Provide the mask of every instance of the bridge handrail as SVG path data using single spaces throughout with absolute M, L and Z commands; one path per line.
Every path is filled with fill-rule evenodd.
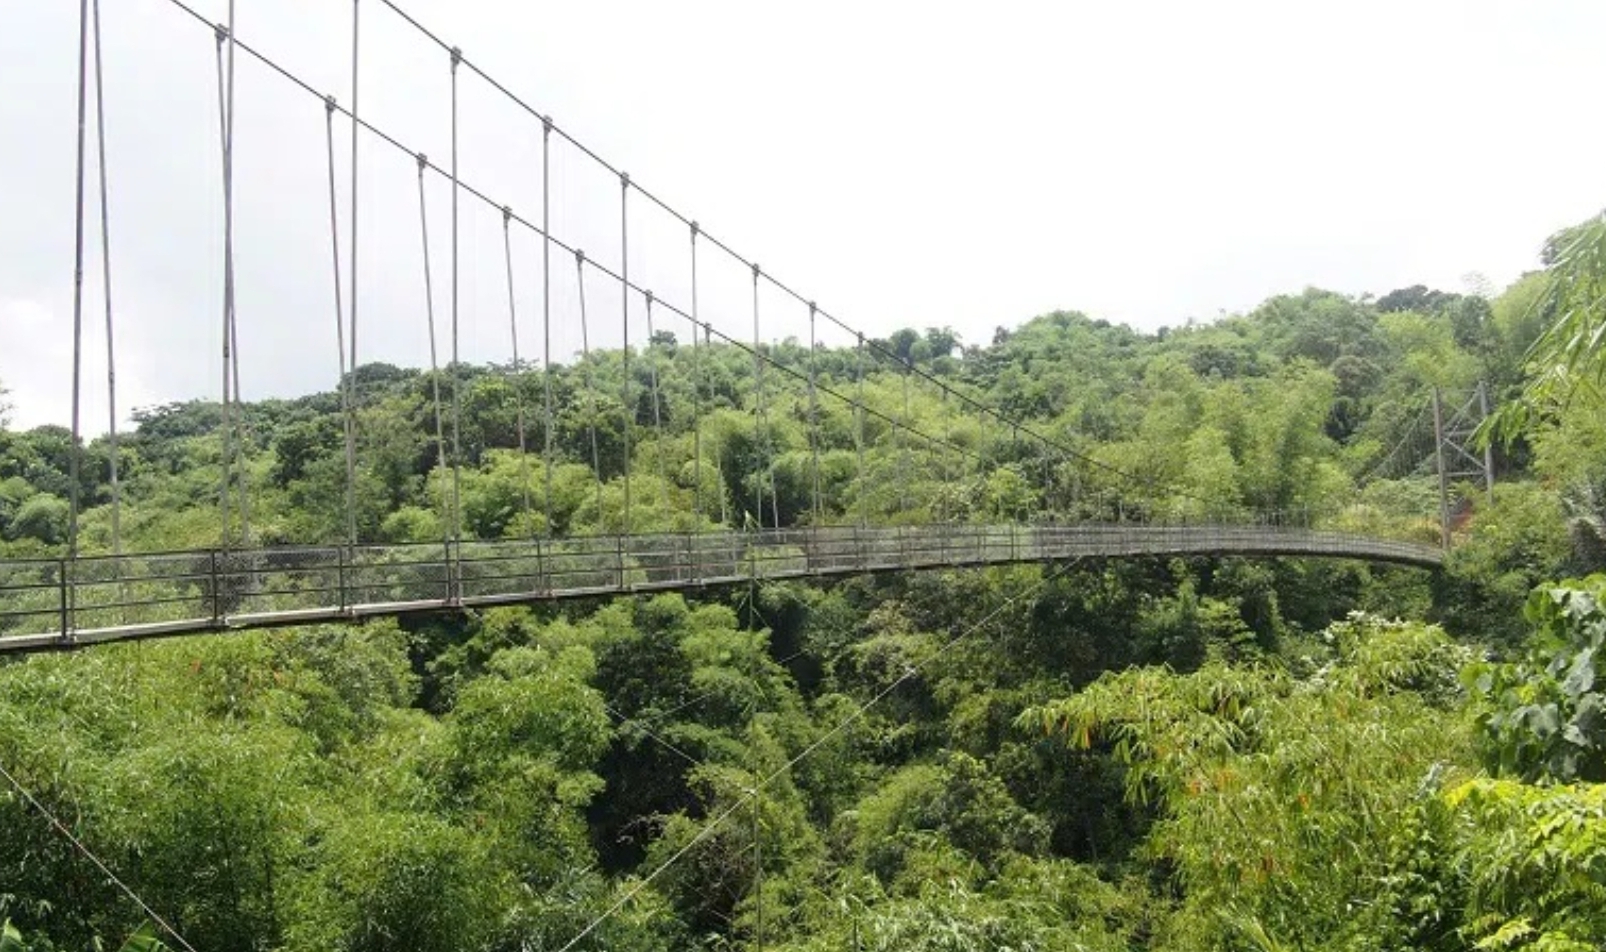
M 0 652 L 62 648 L 129 638 L 354 619 L 379 615 L 685 588 L 763 578 L 827 577 L 911 568 L 962 567 L 1074 558 L 1146 555 L 1237 555 L 1353 557 L 1430 567 L 1442 564 L 1443 552 L 1436 546 L 1295 526 L 1122 523 L 1002 524 L 940 523 L 902 526 L 827 525 L 751 531 L 671 532 L 439 543 L 182 551 L 0 561 Z

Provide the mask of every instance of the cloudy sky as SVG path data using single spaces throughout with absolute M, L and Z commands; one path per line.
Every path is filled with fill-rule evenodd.
M 1271 294 L 1317 285 L 1359 294 L 1419 283 L 1461 291 L 1474 273 L 1496 288 L 1532 266 L 1544 236 L 1606 205 L 1594 76 L 1606 4 L 1436 0 L 908 3 L 398 0 L 400 6 L 617 168 L 830 312 L 877 335 L 900 326 L 951 325 L 971 342 L 1049 309 L 1074 308 L 1146 329 L 1246 309 Z M 120 407 L 217 394 L 219 382 L 223 215 L 213 34 L 169 0 L 102 0 Z M 0 4 L 0 372 L 22 426 L 69 419 L 77 3 L 47 0 Z M 332 386 L 336 368 L 324 110 L 320 102 L 242 55 L 236 81 L 238 304 L 245 396 L 291 395 Z M 500 206 L 541 219 L 541 129 L 534 119 L 465 70 L 459 77 L 459 177 L 495 202 L 460 197 L 457 306 L 463 359 L 506 361 L 512 352 Z M 419 366 L 429 361 L 416 171 L 413 158 L 365 133 L 359 143 L 358 296 L 361 357 Z M 449 57 L 378 0 L 362 0 L 361 112 L 407 147 L 444 163 L 450 154 Z M 321 91 L 350 102 L 351 4 L 329 0 L 238 0 L 238 35 Z M 561 143 L 552 149 L 552 233 L 612 267 L 621 261 L 619 180 Z M 633 194 L 628 203 L 631 274 L 665 300 L 689 307 L 689 230 Z M 705 244 L 698 259 L 701 315 L 734 336 L 752 336 L 751 275 Z M 91 229 L 86 289 L 85 430 L 105 429 L 105 340 L 98 235 Z M 514 308 L 523 357 L 540 359 L 542 269 L 538 239 L 513 226 Z M 425 187 L 440 347 L 448 353 L 452 278 L 449 183 L 431 174 Z M 552 257 L 553 358 L 565 359 L 581 347 L 573 257 Z M 620 289 L 592 273 L 585 287 L 592 345 L 618 344 L 623 329 Z M 764 338 L 807 334 L 806 309 L 766 287 L 759 300 Z M 342 255 L 349 251 L 349 126 L 335 127 Z M 225 0 L 187 0 L 207 21 L 225 18 Z M 645 336 L 646 311 L 635 297 L 628 317 L 633 338 Z M 654 321 L 686 338 L 684 325 L 659 308 Z

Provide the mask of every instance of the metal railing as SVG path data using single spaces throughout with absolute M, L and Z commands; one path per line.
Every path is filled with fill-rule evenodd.
M 0 561 L 0 652 L 68 649 L 102 642 L 618 594 L 672 590 L 764 579 L 823 577 L 920 568 L 977 566 L 1074 558 L 1152 555 L 1335 556 L 1434 568 L 1442 563 L 1443 550 L 1427 545 L 1287 526 L 1110 524 L 1040 525 L 938 524 L 896 527 L 829 527 L 687 534 L 654 534 L 428 544 L 192 551 L 67 559 Z

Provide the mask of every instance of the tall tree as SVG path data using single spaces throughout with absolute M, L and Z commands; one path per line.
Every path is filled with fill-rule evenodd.
M 1567 406 L 1580 391 L 1596 395 L 1606 380 L 1606 211 L 1550 238 L 1542 255 L 1546 266 L 1544 291 L 1531 305 L 1554 315 L 1551 321 L 1530 346 L 1526 355 L 1529 375 L 1520 400 L 1509 405 L 1495 417 L 1492 434 L 1509 441 L 1539 419 Z

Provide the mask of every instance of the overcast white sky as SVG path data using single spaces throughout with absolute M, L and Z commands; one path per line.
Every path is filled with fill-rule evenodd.
M 1460 291 L 1474 271 L 1498 287 L 1533 265 L 1544 236 L 1606 205 L 1605 127 L 1596 120 L 1597 46 L 1606 32 L 1606 5 L 1587 2 L 1087 2 L 993 3 L 513 2 L 509 0 L 404 0 L 403 7 L 635 180 L 832 312 L 876 335 L 901 326 L 953 325 L 971 343 L 1047 310 L 1073 308 L 1145 329 L 1247 309 L 1268 296 L 1313 285 L 1377 295 L 1415 282 Z M 221 288 L 221 185 L 212 34 L 167 0 L 103 0 L 120 405 L 125 408 L 217 393 Z M 69 419 L 77 2 L 0 3 L 0 374 L 23 426 Z M 336 378 L 322 105 L 242 56 L 237 77 L 238 305 L 246 398 L 328 389 Z M 416 184 L 410 159 L 365 134 L 361 147 L 360 307 L 363 359 L 427 363 Z M 363 0 L 362 112 L 408 145 L 443 161 L 449 152 L 448 59 L 376 0 Z M 540 126 L 466 72 L 461 76 L 461 178 L 535 220 L 540 217 Z M 238 34 L 322 90 L 349 102 L 350 4 L 328 0 L 238 0 Z M 465 360 L 507 360 L 510 345 L 499 213 L 465 198 L 461 207 L 461 320 Z M 613 265 L 619 260 L 619 186 L 572 150 L 553 154 L 553 232 Z M 632 197 L 630 270 L 665 299 L 687 303 L 688 233 Z M 750 278 L 705 247 L 699 292 L 704 316 L 734 335 L 751 335 Z M 105 361 L 99 261 L 92 230 L 86 304 L 85 431 L 105 429 Z M 540 358 L 540 245 L 516 231 L 514 278 L 523 356 Z M 432 178 L 428 197 L 442 348 L 450 315 L 449 188 Z M 554 357 L 579 349 L 573 260 L 553 257 Z M 621 332 L 618 288 L 587 283 L 593 343 L 616 344 Z M 764 337 L 805 333 L 804 309 L 764 293 Z M 337 127 L 342 228 L 346 227 L 349 128 Z M 224 0 L 192 0 L 208 20 L 224 19 Z M 646 336 L 639 298 L 631 311 L 632 336 Z

